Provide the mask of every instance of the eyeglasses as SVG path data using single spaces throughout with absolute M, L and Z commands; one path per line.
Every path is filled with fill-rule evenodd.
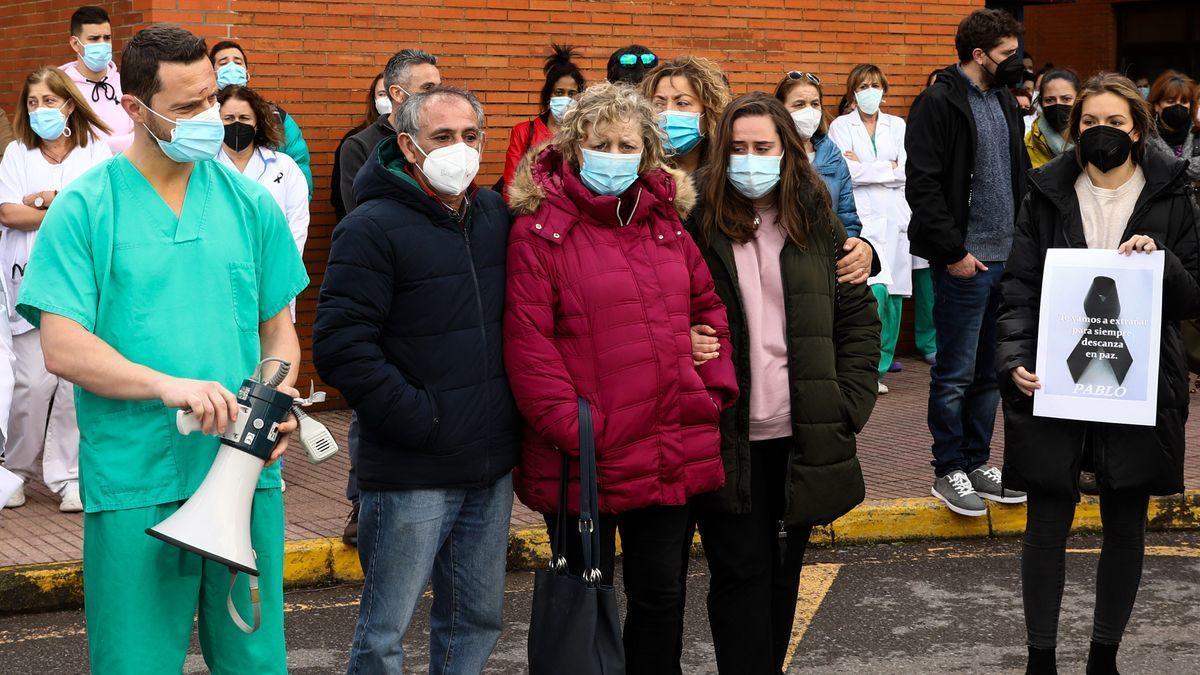
M 635 54 L 623 54 L 618 59 L 620 66 L 628 68 L 636 66 L 639 60 L 644 66 L 649 67 L 654 65 L 657 60 L 657 56 L 652 53 L 643 53 L 639 55 Z
M 786 77 L 790 80 L 796 81 L 801 80 L 806 80 L 817 86 L 821 86 L 821 81 L 819 77 L 812 73 L 793 70 L 786 73 Z

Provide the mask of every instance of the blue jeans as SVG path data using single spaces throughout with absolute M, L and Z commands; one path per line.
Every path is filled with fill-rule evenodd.
M 928 427 L 933 438 L 932 465 L 938 478 L 956 470 L 970 472 L 988 462 L 999 395 L 995 370 L 996 324 L 1004 262 L 984 263 L 989 269 L 969 279 L 954 278 L 943 266 L 932 268 L 934 298 L 933 319 L 936 333 L 937 359 L 932 369 L 928 410 Z
M 507 547 L 513 495 L 511 473 L 489 487 L 474 489 L 434 489 L 362 492 L 359 528 L 359 554 L 365 576 L 359 616 L 352 645 L 348 673 L 387 674 L 405 672 L 403 640 L 413 613 L 432 577 L 433 596 L 430 625 L 430 674 L 476 674 L 481 672 L 501 633 Z

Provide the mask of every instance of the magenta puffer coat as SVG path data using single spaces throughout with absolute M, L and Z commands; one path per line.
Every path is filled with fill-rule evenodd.
M 715 291 L 707 265 L 679 219 L 696 201 L 689 177 L 661 170 L 646 171 L 621 197 L 597 196 L 582 184 L 576 171 L 552 147 L 526 160 L 509 189 L 510 205 L 517 214 L 509 240 L 504 342 L 506 368 L 515 399 L 528 424 L 515 477 L 517 496 L 530 508 L 546 514 L 558 511 L 562 453 L 578 453 L 578 396 L 588 401 L 594 413 L 601 512 L 620 513 L 649 506 L 684 504 L 690 496 L 719 489 L 724 481 L 718 425 L 720 413 L 736 401 L 737 390 L 725 308 Z M 721 340 L 720 358 L 695 366 L 691 358 L 690 325 L 712 325 Z M 578 511 L 578 482 L 573 480 L 567 511 Z

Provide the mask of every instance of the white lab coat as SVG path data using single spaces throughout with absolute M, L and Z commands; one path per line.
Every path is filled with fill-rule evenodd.
M 310 220 L 309 197 L 307 181 L 297 163 L 289 155 L 266 148 L 257 147 L 241 174 L 265 187 L 283 211 L 297 248 L 302 258 L 308 234 Z M 223 146 L 217 157 L 218 161 L 236 172 L 237 168 Z M 293 321 L 295 320 L 295 299 L 290 304 Z
M 882 268 L 880 274 L 868 280 L 870 284 L 885 284 L 890 295 L 910 296 L 912 292 L 913 258 L 909 252 L 908 229 L 911 212 L 904 195 L 906 153 L 904 148 L 905 122 L 902 118 L 879 112 L 874 145 L 858 112 L 852 112 L 834 120 L 829 127 L 829 137 L 843 152 L 852 151 L 859 161 L 847 159 L 858 213 L 863 225 L 862 236 L 875 246 Z
M 8 310 L 9 301 L 4 292 L 3 285 L 0 285 L 0 449 L 9 436 L 8 423 L 13 396 L 15 381 L 14 367 L 15 361 L 15 355 Z
M 112 157 L 109 146 L 93 137 L 86 147 L 77 146 L 58 164 L 50 164 L 38 148 L 29 148 L 20 141 L 14 141 L 9 144 L 0 163 L 0 203 L 22 204 L 24 197 L 35 192 L 63 190 L 79 176 Z M 20 335 L 35 329 L 16 313 L 15 306 L 26 267 L 39 230 L 22 230 L 8 227 L 0 222 L 0 279 L 9 302 L 8 306 L 11 334 Z

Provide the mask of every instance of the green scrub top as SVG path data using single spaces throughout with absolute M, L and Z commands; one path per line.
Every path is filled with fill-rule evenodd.
M 260 360 L 259 324 L 284 310 L 309 282 L 283 213 L 265 188 L 212 161 L 195 163 L 178 218 L 125 156 L 118 156 L 78 178 L 54 200 L 44 219 L 19 295 L 17 311 L 37 328 L 43 311 L 74 320 L 132 361 L 172 376 L 217 381 L 234 393 Z M 159 401 L 125 401 L 104 398 L 76 387 L 76 408 L 81 437 L 80 480 L 86 512 L 136 508 L 184 500 L 194 492 L 213 463 L 219 440 L 196 433 L 182 437 L 175 428 L 176 409 L 168 409 Z M 259 488 L 280 487 L 277 464 L 263 473 Z

